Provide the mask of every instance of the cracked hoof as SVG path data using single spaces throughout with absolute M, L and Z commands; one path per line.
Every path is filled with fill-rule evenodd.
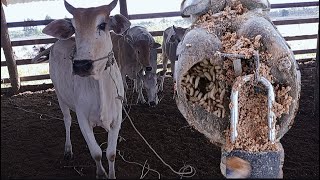
M 73 153 L 71 152 L 65 152 L 64 155 L 64 160 L 70 161 L 68 160 L 73 160 Z

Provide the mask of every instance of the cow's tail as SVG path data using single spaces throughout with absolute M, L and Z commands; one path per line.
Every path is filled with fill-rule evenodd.
M 49 55 L 51 50 L 53 46 L 52 44 L 50 47 L 41 51 L 40 52 L 40 53 L 31 60 L 31 63 L 35 64 L 38 63 L 47 62 L 49 59 Z

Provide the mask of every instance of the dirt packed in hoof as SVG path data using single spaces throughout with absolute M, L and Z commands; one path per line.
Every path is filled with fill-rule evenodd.
M 219 33 L 228 31 L 231 26 L 232 23 L 237 16 L 239 16 L 248 11 L 246 8 L 244 8 L 240 1 L 233 1 L 231 5 L 230 6 L 226 6 L 223 11 L 213 14 L 211 10 L 205 14 L 200 16 L 193 26 L 196 27 L 200 27 L 206 29 L 209 33 L 213 33 L 218 35 L 218 36 L 222 35 Z
M 73 120 L 71 130 L 71 139 L 73 147 L 74 159 L 70 161 L 63 160 L 65 132 L 62 114 L 59 107 L 54 89 L 35 92 L 27 92 L 11 97 L 1 95 L 1 177 L 42 179 L 51 178 L 67 179 L 76 178 L 95 178 L 95 163 L 91 156 L 88 148 L 77 123 L 76 116 L 72 113 Z M 155 108 L 151 108 L 146 105 L 134 105 L 126 107 L 136 127 L 165 162 L 177 171 L 185 165 L 190 165 L 195 168 L 196 173 L 192 178 L 196 179 L 203 178 L 224 178 L 220 172 L 220 163 L 221 153 L 220 148 L 213 145 L 200 133 L 190 127 L 179 111 L 173 98 L 173 84 L 171 78 L 166 78 L 164 86 L 164 92 L 160 95 L 161 101 Z M 312 117 L 313 99 L 313 88 L 314 80 L 313 76 L 314 64 L 302 66 L 302 90 L 300 102 L 300 107 L 293 126 L 281 141 L 284 147 L 285 154 L 284 171 L 284 178 L 295 178 L 304 177 L 315 178 L 319 176 L 319 120 Z M 165 178 L 176 179 L 181 177 L 175 174 L 157 158 L 133 128 L 129 120 L 125 119 L 122 124 L 117 147 L 118 152 L 115 165 L 116 177 L 121 179 L 132 178 L 136 179 L 141 177 L 148 179 L 160 177 Z M 93 130 L 98 143 L 102 145 L 102 149 L 106 148 L 107 135 L 103 129 L 98 127 Z M 128 94 L 129 102 L 137 97 L 131 90 Z M 102 163 L 106 170 L 108 169 L 107 161 L 104 152 Z M 153 169 L 147 173 L 146 167 Z
M 277 149 L 269 140 L 268 136 L 269 132 L 269 128 L 274 128 L 277 132 L 279 129 L 279 119 L 285 114 L 289 114 L 289 108 L 292 103 L 293 98 L 289 95 L 291 88 L 287 83 L 279 85 L 271 73 L 271 69 L 275 61 L 271 53 L 267 51 L 266 46 L 263 44 L 261 35 L 257 35 L 251 39 L 238 35 L 232 27 L 232 23 L 236 22 L 238 18 L 248 12 L 248 9 L 244 8 L 240 1 L 233 1 L 229 6 L 225 7 L 223 11 L 216 13 L 209 12 L 199 17 L 197 21 L 192 26 L 205 29 L 214 36 L 221 37 L 222 48 L 220 52 L 216 52 L 215 56 L 210 59 L 206 59 L 194 65 L 184 76 L 181 84 L 188 101 L 203 107 L 207 111 L 211 113 L 219 118 L 223 118 L 230 115 L 231 107 L 234 107 L 229 98 L 234 84 L 238 82 L 239 86 L 235 90 L 239 90 L 239 118 L 237 126 L 238 136 L 234 144 L 227 140 L 226 150 L 240 149 L 252 152 L 275 150 Z M 272 111 L 275 113 L 274 121 L 272 127 L 268 127 L 267 90 L 262 84 L 258 82 L 258 77 L 264 77 L 271 83 L 274 89 L 275 100 Z M 241 77 L 254 74 L 254 78 L 240 87 Z M 216 58 L 223 58 L 223 64 L 214 64 Z M 225 130 L 226 139 L 230 139 L 230 130 Z M 215 67 L 223 66 L 221 70 L 215 72 Z M 205 84 L 203 89 L 198 83 Z
M 271 72 L 271 54 L 266 51 L 262 42 L 260 42 L 261 36 L 259 35 L 252 39 L 242 37 L 238 37 L 236 33 L 230 33 L 228 32 L 222 37 L 223 53 L 242 55 L 245 57 L 241 60 L 242 71 L 241 76 L 253 74 L 267 79 L 272 85 L 274 89 L 275 102 L 273 102 L 273 108 L 272 110 L 275 114 L 273 125 L 275 127 L 268 127 L 268 97 L 267 89 L 262 84 L 257 82 L 255 83 L 253 79 L 246 83 L 245 83 L 239 88 L 234 84 L 242 82 L 240 76 L 236 77 L 233 64 L 233 61 L 239 58 L 226 58 L 223 65 L 226 74 L 225 78 L 229 95 L 233 86 L 239 91 L 239 96 L 238 100 L 239 104 L 239 121 L 237 127 L 238 137 L 233 145 L 229 140 L 230 134 L 230 130 L 226 130 L 227 143 L 226 150 L 230 151 L 234 149 L 240 149 L 252 152 L 265 151 L 277 151 L 276 146 L 270 142 L 268 136 L 269 132 L 269 128 L 274 128 L 277 132 L 279 129 L 279 125 L 275 125 L 281 116 L 289 113 L 289 108 L 293 99 L 289 94 L 291 87 L 284 84 L 281 86 L 275 82 Z M 256 62 L 258 58 L 259 63 L 258 68 Z M 229 107 L 233 106 L 231 102 Z

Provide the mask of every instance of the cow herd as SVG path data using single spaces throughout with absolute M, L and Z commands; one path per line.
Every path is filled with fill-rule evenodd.
M 165 67 L 163 73 L 157 73 L 157 50 L 161 45 L 155 41 L 146 28 L 138 26 L 132 27 L 130 21 L 125 17 L 118 14 L 110 17 L 110 13 L 115 7 L 118 0 L 113 0 L 110 4 L 102 6 L 89 8 L 76 8 L 64 1 L 65 8 L 73 17 L 70 19 L 63 19 L 55 20 L 50 23 L 43 29 L 43 33 L 55 37 L 58 41 L 31 60 L 35 64 L 49 59 L 49 71 L 50 77 L 53 83 L 65 124 L 66 136 L 64 156 L 67 161 L 73 157 L 72 145 L 70 137 L 71 118 L 70 110 L 75 111 L 81 132 L 89 148 L 90 153 L 96 164 L 96 178 L 115 178 L 115 171 L 114 167 L 118 135 L 121 127 L 123 105 L 127 103 L 127 99 L 125 94 L 128 87 L 126 80 L 126 76 L 134 81 L 134 89 L 138 94 L 137 102 L 143 103 L 148 102 L 150 106 L 155 106 L 158 102 L 158 98 L 157 94 L 159 90 L 163 90 L 163 84 L 168 58 L 173 65 L 177 57 L 175 54 L 176 48 L 182 37 L 185 29 L 172 26 L 164 31 L 164 38 L 162 46 L 163 51 L 163 63 Z M 107 175 L 101 161 L 102 155 L 102 151 L 95 139 L 93 129 L 96 125 L 105 129 L 108 133 L 108 144 L 106 155 L 109 166 L 109 174 Z M 146 89 L 148 97 L 147 102 L 142 93 L 142 88 Z
M 162 53 L 163 71 L 157 73 L 157 48 L 161 48 L 161 45 L 155 41 L 153 37 L 145 27 L 135 26 L 130 28 L 122 34 L 120 35 L 111 32 L 111 36 L 115 58 L 118 64 L 123 80 L 125 91 L 129 88 L 126 82 L 126 77 L 128 77 L 134 81 L 134 90 L 138 93 L 138 97 L 136 103 L 147 103 L 142 92 L 143 87 L 146 90 L 148 103 L 151 107 L 157 105 L 159 100 L 158 95 L 159 90 L 163 92 L 163 84 L 167 69 L 168 60 L 170 60 L 172 72 L 174 75 L 174 68 L 175 60 L 177 60 L 176 49 L 184 34 L 187 29 L 173 26 L 166 29 L 163 34 Z M 124 103 L 127 103 L 125 95 L 124 99 Z

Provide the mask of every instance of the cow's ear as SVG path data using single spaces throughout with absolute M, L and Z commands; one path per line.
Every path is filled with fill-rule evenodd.
M 118 14 L 116 15 L 115 15 L 110 19 L 109 24 L 109 29 L 114 31 L 117 34 L 122 34 L 129 28 L 130 28 L 131 23 L 130 22 L 125 16 Z
M 155 43 L 152 44 L 152 48 L 156 48 L 154 49 L 161 47 L 161 44 L 155 42 Z
M 54 37 L 58 39 L 63 40 L 70 38 L 75 32 L 74 28 L 72 25 L 71 21 L 69 20 L 63 19 L 59 19 L 61 20 L 55 20 L 49 23 L 42 31 L 43 33 Z
M 175 26 L 173 25 L 172 27 L 174 31 L 175 33 L 176 31 L 177 30 Z

